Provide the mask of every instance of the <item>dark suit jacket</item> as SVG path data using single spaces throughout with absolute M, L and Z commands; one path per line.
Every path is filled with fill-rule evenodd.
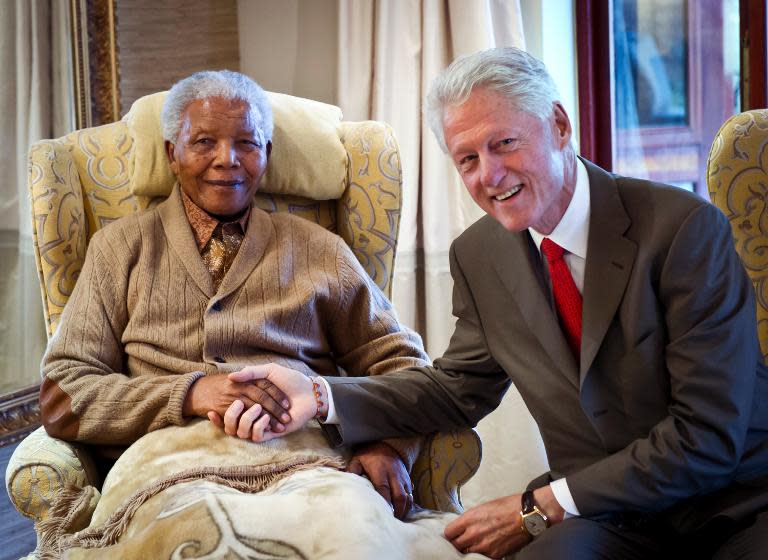
M 591 214 L 583 298 L 582 359 L 577 363 L 557 322 L 539 256 L 528 233 L 511 233 L 487 215 L 455 240 L 451 252 L 456 328 L 447 351 L 429 368 L 416 369 L 375 379 L 345 378 L 329 379 L 340 421 L 338 438 L 347 444 L 390 436 L 471 426 L 497 406 L 510 380 L 516 385 L 541 430 L 553 478 L 565 476 L 581 515 L 592 516 L 618 511 L 665 512 L 678 528 L 687 531 L 719 512 L 737 517 L 768 503 L 768 373 L 762 363 L 757 340 L 753 289 L 734 250 L 729 223 L 714 206 L 677 188 L 614 176 L 586 161 L 590 184 Z

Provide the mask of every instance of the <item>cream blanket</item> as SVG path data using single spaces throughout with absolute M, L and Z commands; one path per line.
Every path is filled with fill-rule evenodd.
M 183 427 L 172 426 L 148 434 L 131 446 L 115 464 L 103 485 L 101 498 L 94 489 L 70 497 L 67 511 L 60 516 L 70 526 L 76 526 L 76 516 L 93 511 L 89 527 L 73 534 L 62 533 L 61 525 L 49 527 L 46 555 L 71 559 L 115 558 L 188 559 L 370 559 L 444 560 L 458 558 L 477 559 L 486 558 L 477 554 L 461 555 L 442 536 L 444 526 L 456 515 L 425 510 L 412 513 L 405 523 L 398 520 L 367 479 L 340 471 L 346 454 L 329 449 L 317 423 L 287 437 L 259 445 L 227 436 L 210 422 L 198 420 Z

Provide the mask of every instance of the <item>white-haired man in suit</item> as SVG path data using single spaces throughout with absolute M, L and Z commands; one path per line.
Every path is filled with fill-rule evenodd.
M 453 309 L 458 321 L 448 350 L 429 367 L 413 368 L 377 378 L 320 378 L 332 406 L 316 406 L 311 382 L 279 366 L 258 367 L 234 375 L 239 381 L 267 377 L 292 397 L 290 432 L 311 416 L 325 417 L 327 436 L 346 444 L 392 436 L 471 426 L 497 406 L 510 382 L 514 382 L 541 430 L 551 470 L 530 483 L 528 490 L 474 507 L 448 526 L 446 535 L 458 549 L 498 557 L 520 550 L 516 558 L 655 558 L 685 552 L 685 557 L 768 558 L 768 375 L 758 348 L 753 289 L 733 248 L 729 223 L 716 208 L 692 194 L 665 185 L 613 175 L 575 155 L 570 121 L 543 63 L 518 49 L 493 49 L 456 60 L 432 85 L 429 112 L 432 129 L 454 162 L 471 196 L 488 214 L 455 240 L 450 255 L 454 284 Z

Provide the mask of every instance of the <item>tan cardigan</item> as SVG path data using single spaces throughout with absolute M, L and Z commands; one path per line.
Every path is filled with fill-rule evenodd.
M 399 324 L 390 303 L 376 287 L 342 239 L 311 222 L 283 213 L 267 214 L 254 206 L 242 245 L 218 292 L 214 292 L 209 272 L 202 263 L 177 187 L 167 200 L 154 209 L 121 219 L 97 232 L 90 243 L 80 277 L 44 356 L 40 407 L 47 432 L 59 438 L 98 444 L 129 444 L 147 432 L 174 424 L 183 425 L 182 406 L 190 384 L 203 375 L 235 371 L 246 365 L 274 362 L 308 373 L 340 375 L 339 367 L 353 375 L 374 375 L 424 363 L 427 358 L 418 335 Z M 405 459 L 412 459 L 416 449 L 400 450 Z

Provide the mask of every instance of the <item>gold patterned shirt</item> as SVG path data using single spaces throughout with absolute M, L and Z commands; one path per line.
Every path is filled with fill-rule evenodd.
M 249 207 L 240 219 L 230 222 L 222 222 L 213 217 L 196 205 L 185 192 L 181 190 L 182 199 L 185 212 L 202 258 L 211 275 L 215 289 L 217 290 L 235 258 L 244 237 L 251 211 Z

